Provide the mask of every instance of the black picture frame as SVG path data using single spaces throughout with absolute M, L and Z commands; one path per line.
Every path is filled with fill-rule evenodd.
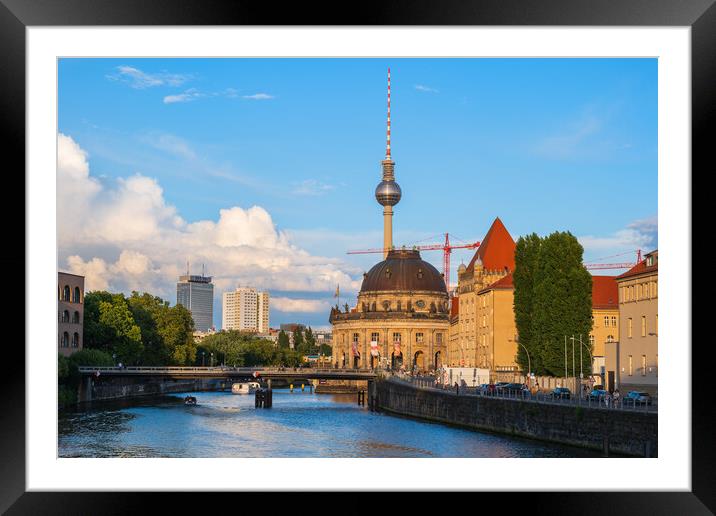
M 28 26 L 143 25 L 457 25 L 649 26 L 691 26 L 692 120 L 692 179 L 716 170 L 708 128 L 714 126 L 716 107 L 716 7 L 713 0 L 440 0 L 412 0 L 356 3 L 347 9 L 338 2 L 288 3 L 205 0 L 0 0 L 0 111 L 6 129 L 4 141 L 5 155 L 15 157 L 15 170 L 25 170 L 25 68 L 26 46 L 25 30 Z M 691 328 L 686 328 L 684 342 L 692 341 L 692 490 L 688 492 L 546 492 L 508 493 L 511 508 L 523 504 L 527 513 L 574 514 L 712 514 L 716 509 L 716 461 L 711 414 L 711 364 L 707 358 L 707 343 L 691 337 Z M 25 492 L 25 384 L 24 363 L 3 365 L 4 400 L 0 438 L 0 510 L 12 514 L 125 514 L 148 506 L 148 497 L 159 497 L 165 513 L 176 507 L 186 507 L 190 495 L 178 493 L 144 494 L 125 493 Z M 15 253 L 1 257 L 5 270 L 28 273 L 23 253 L 16 252 L 25 238 L 25 228 L 16 223 L 7 229 L 14 238 Z M 4 181 L 17 181 L 5 191 L 25 192 L 24 176 L 5 172 Z M 210 495 L 214 512 L 223 502 L 236 503 L 238 497 Z M 271 496 L 271 512 L 291 510 L 291 499 L 280 503 Z M 242 502 L 269 503 L 267 496 L 241 494 Z M 487 507 L 499 494 L 479 493 L 480 506 Z M 704 196 L 708 189 L 691 191 Z M 594 480 L 594 489 L 599 490 L 599 479 Z M 325 507 L 331 513 L 339 509 Z M 339 512 L 349 512 L 345 506 Z

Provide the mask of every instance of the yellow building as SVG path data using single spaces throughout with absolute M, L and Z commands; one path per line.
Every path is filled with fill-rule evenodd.
M 478 293 L 511 273 L 514 269 L 514 259 L 515 243 L 500 219 L 496 218 L 468 266 L 461 265 L 458 269 L 458 310 L 457 323 L 451 327 L 457 331 L 457 336 L 451 333 L 448 365 L 456 367 L 481 367 L 477 351 L 485 349 L 478 346 L 478 328 L 483 328 L 481 318 L 484 313 L 478 316 Z M 485 335 L 485 329 L 479 335 Z
M 619 388 L 624 394 L 628 390 L 644 390 L 655 396 L 658 392 L 658 250 L 645 255 L 644 259 L 627 272 L 617 277 L 619 304 L 619 340 L 612 344 L 607 344 L 606 363 L 607 389 Z
M 476 353 L 477 367 L 490 369 L 491 381 L 513 381 L 513 376 L 518 371 L 519 367 L 515 360 L 518 344 L 513 304 L 514 300 L 514 288 L 511 273 L 477 292 L 477 309 L 476 313 L 477 327 L 477 348 Z
M 592 370 L 595 382 L 605 386 L 606 363 L 605 359 L 606 347 L 608 343 L 616 342 L 619 337 L 619 316 L 618 293 L 616 277 L 612 276 L 592 276 L 592 330 L 589 336 L 592 352 Z

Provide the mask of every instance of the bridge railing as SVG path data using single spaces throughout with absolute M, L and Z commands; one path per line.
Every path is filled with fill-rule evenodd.
M 200 366 L 137 366 L 109 367 L 81 366 L 77 369 L 82 373 L 157 373 L 196 373 L 200 372 L 215 373 L 241 373 L 252 374 L 257 371 L 259 374 L 284 373 L 295 373 L 299 375 L 334 373 L 344 375 L 348 374 L 363 375 L 375 372 L 369 368 L 356 369 L 317 368 L 267 367 L 239 367 L 217 366 L 210 367 Z

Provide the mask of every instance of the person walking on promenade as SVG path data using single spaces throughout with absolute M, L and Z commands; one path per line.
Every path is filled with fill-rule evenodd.
M 604 396 L 605 405 L 608 409 L 610 406 L 610 405 L 612 394 L 607 391 Z
M 617 388 L 614 392 L 613 399 L 613 404 L 615 408 L 618 408 L 620 399 L 620 394 L 618 389 Z

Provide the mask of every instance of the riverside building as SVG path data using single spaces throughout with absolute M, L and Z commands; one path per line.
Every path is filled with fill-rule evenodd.
M 617 388 L 624 394 L 629 390 L 642 390 L 654 395 L 658 395 L 658 249 L 645 255 L 644 259 L 624 274 L 616 277 L 619 301 L 619 337 L 617 342 L 606 344 L 606 388 L 610 390 Z
M 388 106 L 386 152 L 382 165 L 382 179 L 375 191 L 376 200 L 383 207 L 384 259 L 365 273 L 355 307 L 342 310 L 340 306 L 332 308 L 329 318 L 332 328 L 334 366 L 339 368 L 384 367 L 403 369 L 429 370 L 440 366 L 446 355 L 449 326 L 449 299 L 443 275 L 431 264 L 422 260 L 418 250 L 394 249 L 392 238 L 393 207 L 401 200 L 402 192 L 395 179 L 394 162 L 391 155 L 390 110 L 390 70 L 388 70 Z
M 63 272 L 58 272 L 58 352 L 66 357 L 83 348 L 83 321 L 84 299 L 84 276 L 81 276 Z
M 177 285 L 177 298 L 176 303 L 182 305 L 190 311 L 194 322 L 195 331 L 205 333 L 213 326 L 213 294 L 214 290 L 211 282 L 212 278 L 203 275 L 190 275 L 188 274 L 180 276 Z

